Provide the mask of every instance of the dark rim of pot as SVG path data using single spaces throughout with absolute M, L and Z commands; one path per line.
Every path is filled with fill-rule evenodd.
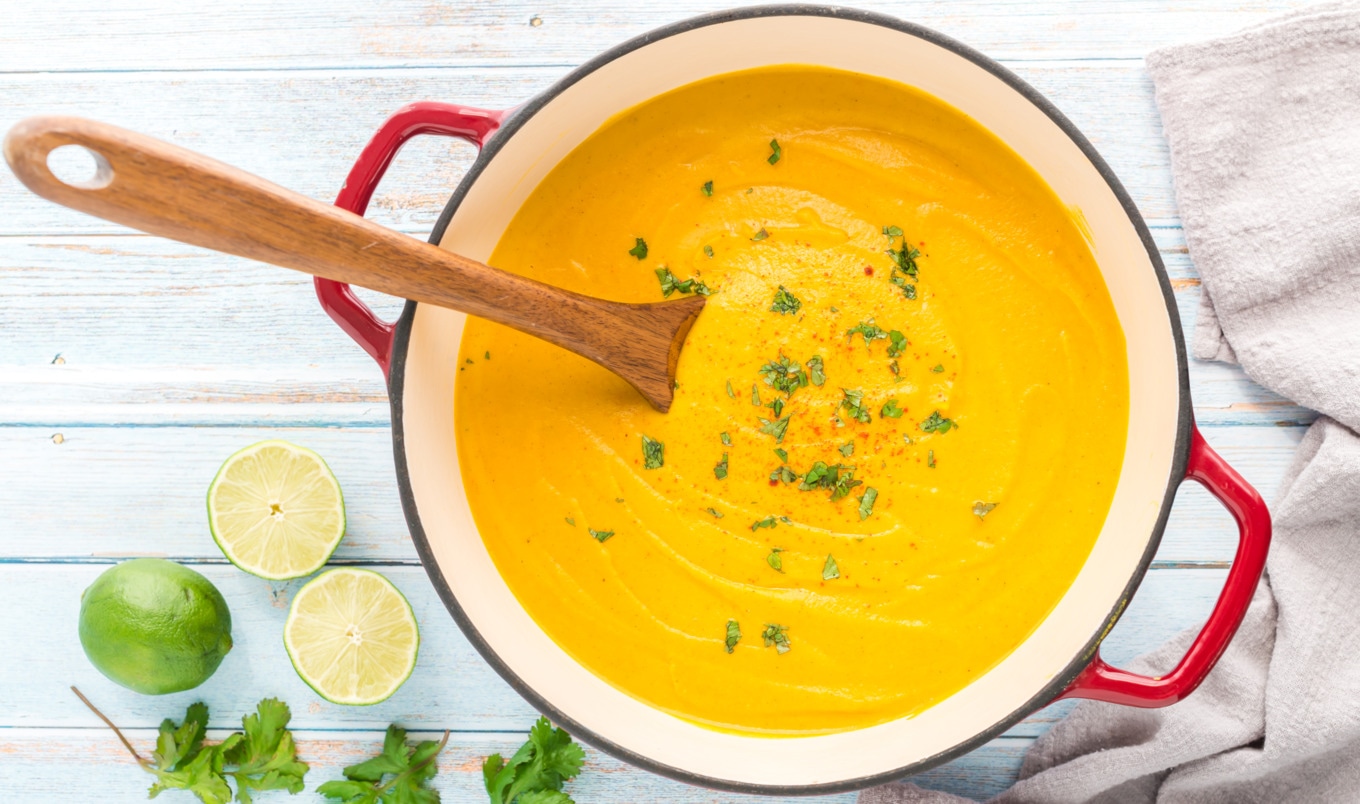
M 429 239 L 436 246 L 469 189 L 506 141 L 544 106 L 569 87 L 611 61 L 657 41 L 703 27 L 748 19 L 788 16 L 826 17 L 871 24 L 914 36 L 959 55 L 1000 79 L 1049 117 L 1077 145 L 1107 183 L 1137 231 L 1160 283 L 1176 348 L 1180 401 L 1174 456 L 1160 511 L 1143 555 L 1118 601 L 1081 651 L 1055 678 L 1022 706 L 998 719 L 992 726 L 945 751 L 892 770 L 854 778 L 809 785 L 761 785 L 710 777 L 656 761 L 603 737 L 568 716 L 517 676 L 494 652 L 465 613 L 440 572 L 419 515 L 412 491 L 406 458 L 402 392 L 410 336 L 417 304 L 408 301 L 394 331 L 389 387 L 395 465 L 403 508 L 414 543 L 431 581 L 455 621 L 478 652 L 529 703 L 583 741 L 633 765 L 679 781 L 737 793 L 779 795 L 808 795 L 846 792 L 894 781 L 955 759 L 989 742 L 1031 713 L 1049 704 L 1089 663 L 1104 635 L 1116 622 L 1140 584 L 1158 548 L 1178 488 L 1186 473 L 1192 418 L 1185 344 L 1171 286 L 1156 246 L 1140 213 L 1113 171 L 1079 130 L 1045 97 L 1013 73 L 974 49 L 925 27 L 873 12 L 835 7 L 796 4 L 742 8 L 708 14 L 670 24 L 624 42 L 591 59 L 514 111 L 490 139 L 449 200 Z

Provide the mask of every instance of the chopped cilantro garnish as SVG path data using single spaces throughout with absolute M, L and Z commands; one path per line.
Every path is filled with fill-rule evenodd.
M 767 159 L 768 163 L 772 165 L 776 164 L 782 157 L 782 149 L 776 139 L 772 139 L 770 142 L 770 147 L 772 152 Z
M 846 331 L 847 338 L 851 340 L 856 333 L 862 335 L 866 346 L 870 345 L 872 341 L 880 339 L 887 339 L 889 335 L 875 324 L 872 318 L 866 321 L 862 321 L 856 326 Z
M 711 197 L 713 194 L 713 182 L 714 181 L 710 180 L 701 185 L 701 192 L 706 196 Z
M 725 479 L 728 475 L 728 453 L 724 452 L 723 455 L 722 460 L 715 465 L 714 470 L 715 478 L 720 480 Z
M 758 389 L 758 384 L 753 383 L 751 398 L 751 404 L 754 406 L 761 406 L 762 404 Z
M 760 528 L 775 528 L 777 525 L 777 519 L 772 515 L 759 520 L 751 525 L 751 530 L 754 531 Z
M 903 293 L 906 299 L 911 300 L 916 300 L 917 296 L 917 288 L 915 284 L 908 284 L 903 287 Z
M 774 453 L 780 458 L 782 462 L 787 463 L 788 461 L 788 452 L 781 448 L 774 449 Z
M 781 353 L 777 359 L 766 363 L 759 370 L 766 384 L 790 397 L 801 387 L 806 387 L 809 383 L 809 375 L 797 363 Z
M 736 395 L 732 385 L 730 379 L 726 381 L 726 389 L 727 395 L 731 398 L 735 399 Z
M 646 258 L 648 253 L 648 246 L 643 238 L 639 237 L 635 239 L 635 246 L 627 252 L 631 255 L 635 256 L 638 260 L 642 260 Z
M 617 503 L 623 503 L 625 502 L 624 498 L 618 497 L 616 497 L 614 501 Z
M 904 334 L 897 330 L 893 330 L 888 333 L 890 343 L 886 354 L 891 358 L 896 358 L 902 354 L 909 342 Z
M 899 271 L 914 279 L 918 276 L 918 268 L 916 260 L 920 255 L 919 251 L 908 243 L 899 227 L 888 227 L 884 233 L 891 239 L 897 237 L 903 237 L 900 249 L 896 250 L 889 248 L 885 253 L 892 259 L 894 271 Z M 888 229 L 897 232 L 897 234 L 889 234 Z
M 809 371 L 809 376 L 812 384 L 820 387 L 825 383 L 826 379 L 823 360 L 820 355 L 815 355 L 805 363 Z
M 831 500 L 836 501 L 848 495 L 851 489 L 863 483 L 854 479 L 853 474 L 855 470 L 854 466 L 839 464 L 830 465 L 817 460 L 803 477 L 799 487 L 800 491 L 823 490 L 832 489 Z
M 993 502 L 988 502 L 976 501 L 972 507 L 972 513 L 981 520 L 985 520 L 985 518 L 991 511 L 997 507 L 997 503 Z
M 840 577 L 838 566 L 833 556 L 828 553 L 822 572 L 822 576 L 823 580 L 832 580 Z
M 768 239 L 769 235 L 765 228 L 763 226 L 749 239 L 757 242 Z
M 772 306 L 769 310 L 783 314 L 796 314 L 801 307 L 801 301 L 794 296 L 786 289 L 781 284 L 774 298 Z
M 928 468 L 935 468 L 936 464 L 934 451 L 933 449 L 928 451 L 928 460 L 927 462 Z
M 727 446 L 731 446 L 732 442 L 730 436 L 727 432 L 720 433 L 720 438 L 723 445 Z
M 487 360 L 491 359 L 491 356 L 489 350 L 484 353 L 484 359 Z
M 912 445 L 915 443 L 909 434 L 903 434 L 903 438 L 904 442 L 908 445 Z
M 665 446 L 663 442 L 653 440 L 645 434 L 641 436 L 644 459 L 644 469 L 653 469 L 660 468 L 664 463 L 664 454 Z
M 863 403 L 863 392 L 859 390 L 843 389 L 843 398 L 839 406 L 847 412 L 850 417 L 862 423 L 869 423 L 871 419 L 870 413 Z
M 784 401 L 780 399 L 776 399 L 766 405 L 771 408 L 775 417 L 780 417 L 785 405 Z
M 839 451 L 843 456 L 848 457 L 854 454 L 855 446 L 853 441 L 849 441 L 838 448 Z
M 588 529 L 591 536 L 601 543 L 603 543 L 615 535 L 615 531 L 611 530 L 602 530 Z
M 783 571 L 781 554 L 783 550 L 777 547 L 772 549 L 766 560 L 768 565 L 775 570 L 782 573 Z
M 946 370 L 942 364 L 938 364 L 931 369 L 935 373 L 942 373 Z
M 711 245 L 706 245 L 702 247 L 705 254 L 708 258 L 714 258 L 714 251 Z
M 941 434 L 947 433 L 952 428 L 957 427 L 956 423 L 951 419 L 942 417 L 939 411 L 934 411 L 928 418 L 920 423 L 920 428 L 926 432 L 937 432 Z
M 705 283 L 695 278 L 686 279 L 682 281 L 672 273 L 668 267 L 664 265 L 655 270 L 663 296 L 667 298 L 675 292 L 683 294 L 694 293 L 704 296 L 711 296 L 711 291 Z
M 800 476 L 786 465 L 773 470 L 770 475 L 770 480 L 781 481 L 785 483 L 792 483 L 798 481 Z
M 724 517 L 723 513 L 711 507 L 705 509 L 709 514 L 716 518 L 720 519 Z
M 878 494 L 877 490 L 871 487 L 867 487 L 864 494 L 858 498 L 860 502 L 858 509 L 859 516 L 861 521 L 867 519 L 872 513 L 875 502 Z
M 772 421 L 761 418 L 762 426 L 760 429 L 760 433 L 774 436 L 777 443 L 781 443 L 787 431 L 791 416 L 777 419 Z
M 566 523 L 574 527 L 576 524 L 574 518 L 570 517 L 565 517 Z
M 775 647 L 778 654 L 782 654 L 787 653 L 790 649 L 790 643 L 786 633 L 787 629 L 785 626 L 774 624 L 766 624 L 762 637 L 765 647 Z
M 895 226 L 886 226 L 882 228 L 882 233 L 889 238 L 902 237 L 904 233 L 900 227 L 893 225 Z
M 738 621 L 734 619 L 729 619 L 726 625 L 725 646 L 728 654 L 732 654 L 736 645 L 738 644 L 741 638 L 741 633 Z
M 891 397 L 882 407 L 880 411 L 880 416 L 886 418 L 899 418 L 904 414 L 904 409 L 900 408 L 896 399 Z
M 899 364 L 897 360 L 893 360 L 889 362 L 888 367 L 890 371 L 895 377 L 900 376 L 900 369 Z

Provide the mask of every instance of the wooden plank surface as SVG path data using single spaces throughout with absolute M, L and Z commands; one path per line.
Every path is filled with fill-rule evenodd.
M 38 201 L 0 169 L 0 498 L 0 783 L 11 801 L 144 801 L 147 779 L 65 688 L 76 682 L 146 746 L 156 722 L 200 696 L 214 707 L 214 725 L 227 725 L 267 694 L 292 703 L 313 786 L 374 749 L 387 722 L 455 732 L 437 784 L 449 802 L 483 801 L 477 767 L 483 755 L 515 748 L 535 713 L 479 659 L 447 615 L 418 565 L 396 500 L 385 389 L 373 364 L 320 312 L 305 277 L 143 237 Z M 504 109 L 522 102 L 601 50 L 664 23 L 723 7 L 725 2 L 601 0 L 552 5 L 508 0 L 351 0 L 186 4 L 173 0 L 57 0 L 8 4 L 0 31 L 0 130 L 31 113 L 65 112 L 100 118 L 203 151 L 317 198 L 332 199 L 358 150 L 387 113 L 412 100 L 436 99 Z M 334 563 L 369 565 L 390 576 L 412 599 L 425 634 L 419 668 L 397 697 L 375 708 L 349 709 L 322 702 L 291 672 L 278 635 L 295 584 L 270 584 L 227 566 L 205 531 L 202 492 L 221 459 L 240 446 L 268 436 L 288 438 L 321 450 L 345 486 L 351 527 Z M 1088 135 L 1121 177 L 1153 229 L 1187 326 L 1193 322 L 1201 291 L 1179 227 L 1167 153 L 1141 56 L 1157 46 L 1231 32 L 1312 0 L 921 0 L 858 4 L 930 26 L 995 56 L 1051 98 Z M 215 677 L 196 692 L 154 699 L 136 695 L 105 681 L 82 657 L 74 627 L 79 591 L 116 560 L 141 554 L 170 556 L 193 565 L 217 582 L 232 606 L 237 647 Z M 1103 650 L 1116 664 L 1203 620 L 1217 594 L 1236 539 L 1232 523 L 1216 502 L 1192 485 L 1181 492 L 1155 567 Z M 1191 363 L 1195 412 L 1210 442 L 1270 498 L 1312 414 L 1258 387 L 1233 366 Z M 403 150 L 375 199 L 370 218 L 423 238 L 475 154 L 466 144 L 421 138 Z M 1073 706 L 1065 702 L 1037 712 L 1002 738 L 917 780 L 928 786 L 982 799 L 1008 786 L 1029 743 Z M 591 750 L 588 771 L 572 788 L 580 802 L 754 802 L 667 781 Z M 386 317 L 395 315 L 400 302 L 365 294 Z

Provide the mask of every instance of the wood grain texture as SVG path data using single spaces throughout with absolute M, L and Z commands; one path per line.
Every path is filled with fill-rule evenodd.
M 0 668 L 0 730 L 24 727 L 76 727 L 90 724 L 91 714 L 66 688 L 74 683 L 121 726 L 153 728 L 169 713 L 181 714 L 188 703 L 202 699 L 218 713 L 247 712 L 262 697 L 277 696 L 291 704 L 297 729 L 381 729 L 394 720 L 413 728 L 516 732 L 525 729 L 536 713 L 479 657 L 454 624 L 421 568 L 412 566 L 377 566 L 408 598 L 421 628 L 421 649 L 414 674 L 391 699 L 371 707 L 346 707 L 323 701 L 297 677 L 282 646 L 282 628 L 291 598 L 304 581 L 272 582 L 252 577 L 228 565 L 191 564 L 218 587 L 232 611 L 234 646 L 213 677 L 196 690 L 164 696 L 145 696 L 119 687 L 100 675 L 85 658 L 76 631 L 81 593 L 107 565 L 0 564 L 0 610 L 10 615 L 0 620 L 0 648 L 7 658 Z M 1153 569 L 1102 650 L 1107 661 L 1118 664 L 1154 647 L 1181 630 L 1203 622 L 1219 592 L 1227 572 L 1215 569 Z M 1014 736 L 1036 736 L 1072 705 L 1064 703 L 1037 712 L 1009 732 Z
M 221 462 L 238 449 L 266 438 L 284 438 L 317 450 L 333 469 L 345 493 L 349 529 L 335 556 L 337 561 L 417 563 L 398 500 L 390 433 L 386 428 L 279 428 L 253 427 L 95 427 L 49 428 L 0 427 L 0 452 L 6 466 L 22 467 L 22 471 L 6 471 L 0 487 L 0 507 L 5 523 L 0 532 L 0 562 L 90 561 L 106 563 L 128 556 L 151 555 L 196 561 L 223 561 L 221 554 L 207 534 L 204 494 Z M 1237 529 L 1224 509 L 1195 483 L 1184 484 L 1172 512 L 1167 534 L 1156 558 L 1167 566 L 1230 562 L 1237 543 Z M 1238 426 L 1205 428 L 1207 441 L 1271 501 L 1304 428 Z
M 375 224 L 351 212 L 288 190 L 237 168 L 143 134 L 85 118 L 66 116 L 36 116 L 17 123 L 3 139 L 4 156 L 11 170 L 29 190 L 49 201 L 160 237 L 474 315 L 519 330 L 592 360 L 622 377 L 661 413 L 669 410 L 673 397 L 676 369 L 684 341 L 706 300 L 700 295 L 668 302 L 631 304 L 595 298 L 504 271 Z M 47 160 L 58 147 L 81 146 L 95 155 L 99 169 L 87 183 L 68 184 L 52 173 Z
M 516 0 L 335 0 L 322 6 L 257 0 L 193 6 L 170 0 L 125 0 L 116 4 L 87 0 L 14 4 L 0 33 L 0 71 L 28 71 L 386 67 L 496 65 L 505 63 L 576 64 L 623 40 L 676 20 L 737 5 L 723 0 L 681 0 L 667 3 L 591 0 L 562 5 Z M 1278 13 L 1310 4 L 1311 0 L 983 0 L 859 0 L 853 5 L 930 26 L 1001 59 L 1046 58 L 1139 59 L 1154 47 L 1229 33 Z M 35 30 L 62 32 L 53 38 L 24 35 Z

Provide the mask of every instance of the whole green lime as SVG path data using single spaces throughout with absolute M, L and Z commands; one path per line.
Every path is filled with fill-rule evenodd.
M 113 682 L 143 694 L 165 694 L 191 689 L 207 681 L 232 647 L 230 611 L 218 589 L 202 574 L 168 560 L 147 558 L 125 561 L 104 572 L 82 595 L 78 632 L 85 653 L 95 667 Z

